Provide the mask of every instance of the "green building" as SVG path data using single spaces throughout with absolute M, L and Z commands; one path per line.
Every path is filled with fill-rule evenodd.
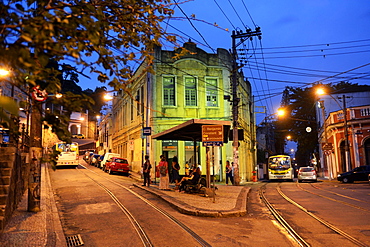
M 112 125 L 108 135 L 112 144 L 111 150 L 120 154 L 129 160 L 132 167 L 133 172 L 140 171 L 144 155 L 149 154 L 152 164 L 158 164 L 160 155 L 164 154 L 170 161 L 176 154 L 181 167 L 180 174 L 184 174 L 186 162 L 190 166 L 196 163 L 201 166 L 202 171 L 205 175 L 206 167 L 206 154 L 201 142 L 196 143 L 196 148 L 193 141 L 169 140 L 161 140 L 153 139 L 152 136 L 175 127 L 193 119 L 200 120 L 219 121 L 232 128 L 232 114 L 230 98 L 231 92 L 231 77 L 232 57 L 226 49 L 218 49 L 216 54 L 208 53 L 199 48 L 193 42 L 186 42 L 183 47 L 173 51 L 162 50 L 160 47 L 156 48 L 154 63 L 151 72 L 146 71 L 147 63 L 142 63 L 136 72 L 132 83 L 127 86 L 127 90 L 118 92 L 113 99 L 112 108 Z M 239 115 L 238 119 L 239 128 L 243 130 L 239 147 L 239 173 L 241 181 L 250 181 L 255 164 L 255 140 L 253 102 L 250 83 L 239 72 L 238 81 Z M 233 153 L 232 140 L 219 147 L 214 148 L 214 161 L 211 165 L 211 174 L 216 175 L 218 180 L 225 180 L 225 174 L 224 169 L 226 160 L 233 161 Z M 182 51 L 186 51 L 185 55 L 177 56 Z

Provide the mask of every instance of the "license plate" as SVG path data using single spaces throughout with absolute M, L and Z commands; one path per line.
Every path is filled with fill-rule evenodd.
M 118 171 L 123 171 L 123 169 L 118 169 Z

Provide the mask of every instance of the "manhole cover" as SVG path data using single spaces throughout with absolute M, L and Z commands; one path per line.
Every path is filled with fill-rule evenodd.
M 84 244 L 80 235 L 79 233 L 78 235 L 70 236 L 66 237 L 67 246 L 70 247 L 76 246 L 80 246 L 84 245 Z

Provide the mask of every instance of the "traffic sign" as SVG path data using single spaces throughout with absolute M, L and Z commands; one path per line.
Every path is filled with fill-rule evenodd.
M 40 87 L 39 86 L 35 86 L 32 90 L 32 98 L 37 101 L 42 102 L 46 100 L 48 96 L 48 93 L 44 90 L 40 90 Z

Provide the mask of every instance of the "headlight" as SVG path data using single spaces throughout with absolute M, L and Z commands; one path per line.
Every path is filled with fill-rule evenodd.
M 340 173 L 338 176 L 339 177 L 341 177 Z

